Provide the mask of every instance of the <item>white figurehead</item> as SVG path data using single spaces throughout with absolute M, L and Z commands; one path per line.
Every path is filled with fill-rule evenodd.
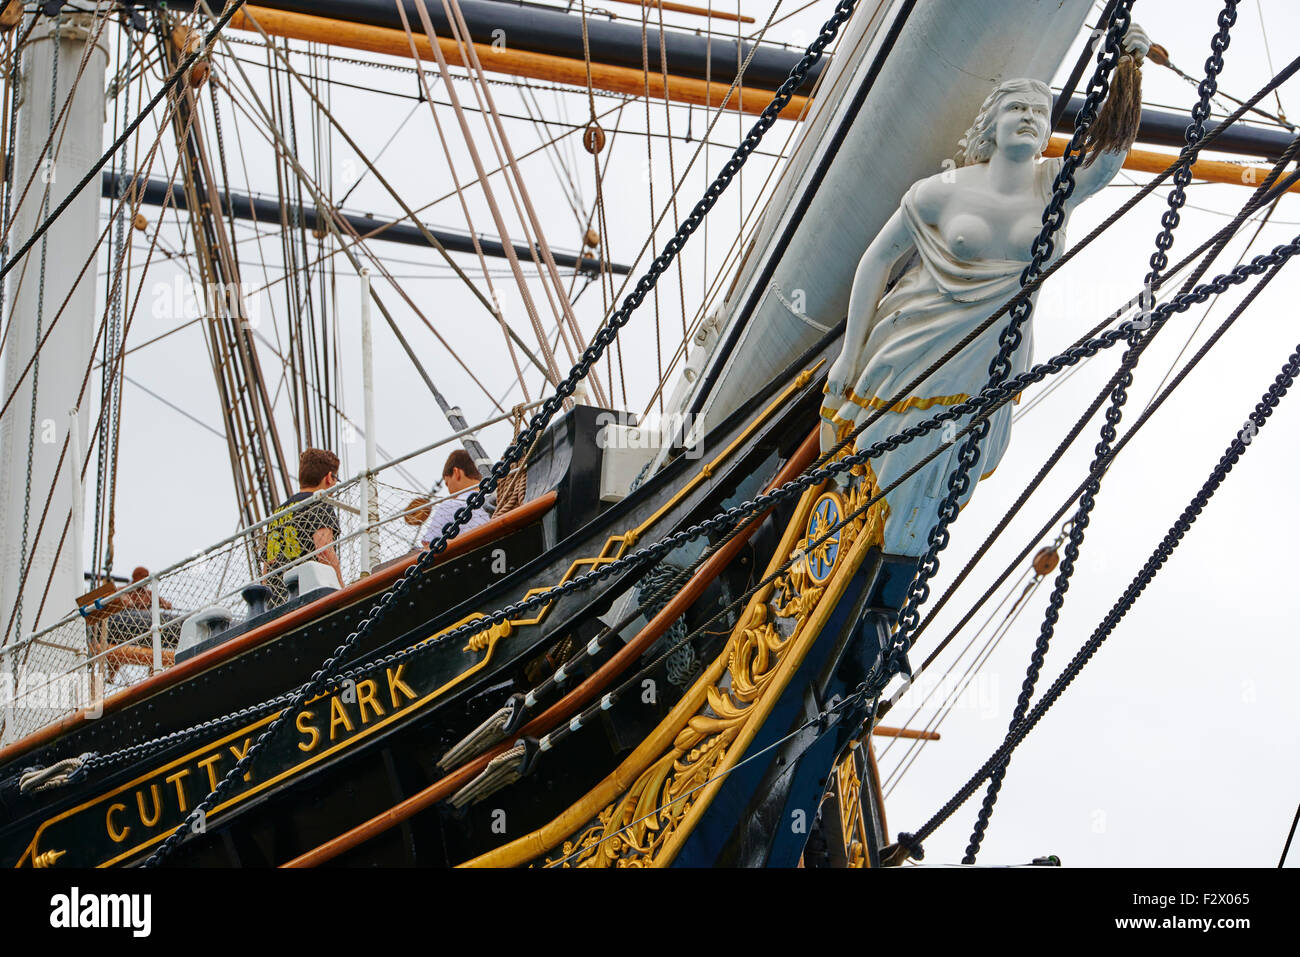
M 1033 79 L 1010 79 L 993 89 L 960 144 L 955 166 L 915 183 L 865 252 L 854 275 L 842 352 L 828 372 L 821 446 L 826 449 L 873 414 L 1016 293 L 1062 160 L 1042 158 L 1048 142 L 1052 99 L 1048 85 Z M 1126 53 L 1114 75 L 1110 94 L 1090 131 L 1087 160 L 1077 170 L 1066 213 L 1108 184 L 1118 171 L 1136 133 L 1140 105 L 1140 63 L 1150 43 L 1143 31 L 1134 24 L 1123 41 Z M 985 387 L 1006 319 L 1000 319 L 857 437 L 856 448 L 866 447 L 932 416 L 939 406 L 957 404 Z M 887 495 L 884 553 L 912 557 L 923 555 L 956 459 L 960 441 Z M 876 481 L 884 489 L 945 441 L 937 430 L 873 461 Z M 977 469 L 986 478 L 999 463 L 1010 437 L 1011 403 L 992 414 Z M 1032 357 L 1032 328 L 1022 326 L 1023 341 L 1012 360 L 1012 376 L 1027 369 Z M 1054 236 L 1057 255 L 1064 247 L 1064 226 Z

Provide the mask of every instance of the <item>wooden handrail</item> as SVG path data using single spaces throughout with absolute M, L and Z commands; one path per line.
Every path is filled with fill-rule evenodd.
M 538 737 L 570 718 L 592 701 L 675 622 L 734 558 L 762 522 L 772 513 L 768 510 L 755 518 L 703 564 L 687 584 L 628 644 L 558 702 L 528 723 L 512 738 L 498 745 L 391 808 L 281 866 L 285 868 L 306 868 L 322 864 L 382 833 L 449 796 L 480 773 L 491 760 L 525 736 Z M 768 490 L 792 480 L 814 460 L 819 450 L 819 432 L 815 429 L 800 446 L 769 485 Z
M 104 699 L 101 710 L 93 712 L 97 718 L 135 703 L 168 687 L 186 680 L 211 667 L 276 638 L 322 615 L 361 600 L 392 585 L 417 558 L 415 553 L 373 574 L 298 608 Z M 434 563 L 439 564 L 521 528 L 537 520 L 554 506 L 558 495 L 551 490 L 500 517 L 475 528 L 452 540 Z M 90 709 L 82 709 L 0 749 L 0 765 L 32 749 L 46 744 L 89 720 Z

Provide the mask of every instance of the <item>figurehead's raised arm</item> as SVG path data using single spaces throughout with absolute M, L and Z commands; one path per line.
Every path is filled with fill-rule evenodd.
M 1076 187 L 1071 197 L 1072 205 L 1096 193 L 1110 183 L 1122 167 L 1128 151 L 1137 136 L 1141 113 L 1142 96 L 1141 83 L 1141 66 L 1152 42 L 1141 27 L 1133 22 L 1124 36 L 1122 45 L 1124 50 L 1113 74 L 1109 94 L 1089 129 L 1085 142 L 1087 157 L 1075 174 Z

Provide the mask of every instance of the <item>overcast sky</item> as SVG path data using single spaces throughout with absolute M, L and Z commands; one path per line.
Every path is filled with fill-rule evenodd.
M 1300 796 L 1297 750 L 1300 605 L 1290 530 L 1300 408 L 1285 400 L 1153 585 L 1014 759 L 979 862 L 1018 863 L 1053 852 L 1068 865 L 1273 866 Z M 1106 477 L 1039 688 L 1045 687 L 1097 624 L 1204 479 L 1297 342 L 1298 265 L 1278 278 L 1132 444 Z M 158 568 L 235 531 L 237 519 L 224 441 L 129 383 L 123 402 L 116 550 L 119 574 L 139 563 Z M 1002 739 L 1050 588 L 1042 584 L 967 694 L 886 801 L 891 831 L 916 828 L 965 781 Z M 337 62 L 327 66 L 335 80 L 376 88 L 372 93 L 335 85 L 330 105 L 373 157 L 390 141 L 379 167 L 412 206 L 421 206 L 453 190 L 428 107 L 415 101 L 415 76 Z M 1035 358 L 1056 353 L 1140 287 L 1165 203 L 1162 188 L 1046 287 L 1035 312 Z M 933 592 L 938 597 L 1113 370 L 1121 352 L 1116 348 L 1091 361 L 1016 424 L 1010 452 L 957 522 Z M 632 265 L 650 229 L 649 179 L 658 209 L 669 195 L 669 162 L 680 178 L 708 121 L 703 110 L 674 107 L 668 115 L 675 136 L 690 128 L 692 143 L 655 138 L 647 177 L 645 103 L 632 101 L 623 109 L 618 136 L 613 115 L 604 121 L 613 154 L 605 187 L 611 225 L 606 247 L 613 260 Z M 391 270 L 503 407 L 522 399 L 499 334 L 470 294 L 419 247 L 374 243 Z M 681 294 L 675 270 L 662 284 L 656 310 L 665 364 L 694 319 L 775 159 L 757 155 L 683 256 Z M 377 314 L 378 442 L 392 456 L 419 447 L 451 430 Z M 218 431 L 222 421 L 202 337 L 192 326 L 130 356 L 126 374 Z M 1300 12 L 1284 0 L 1243 1 L 1221 81 L 1223 91 L 1244 99 L 1295 54 Z M 925 637 L 913 660 L 918 662 L 1084 475 L 1098 432 L 1094 421 Z M 1141 0 L 1134 16 L 1188 74 L 1200 75 L 1220 3 L 1209 0 Z M 440 387 L 472 424 L 496 413 L 492 403 L 386 285 L 378 283 Z M 556 249 L 577 250 L 582 232 L 553 165 L 542 151 L 521 162 L 526 184 Z M 628 407 L 640 413 L 657 382 L 654 299 L 622 334 Z M 358 423 L 361 415 L 357 282 L 338 258 L 337 315 L 346 378 L 335 398 Z M 1205 313 L 1197 309 L 1176 319 L 1142 358 L 1121 429 L 1134 421 Z M 1195 247 L 1248 198 L 1241 186 L 1194 184 L 1172 257 Z M 240 156 L 232 186 L 274 192 L 268 148 L 227 103 L 227 147 Z M 689 208 L 751 121 L 725 114 L 680 191 L 681 210 Z M 181 273 L 167 262 L 151 272 L 130 343 L 141 343 L 178 325 L 151 297 Z M 1068 236 L 1081 237 L 1129 196 L 1145 175 L 1125 173 L 1073 216 Z M 973 800 L 928 842 L 927 864 L 959 861 L 978 804 Z M 1145 100 L 1186 112 L 1197 96 L 1191 85 L 1150 63 L 1145 69 Z M 1256 242 L 1260 252 L 1300 234 L 1300 198 L 1284 198 Z M 777 39 L 804 43 L 833 7 L 828 0 L 773 27 Z M 549 120 L 580 126 L 587 121 L 586 97 L 537 93 Z M 594 196 L 591 161 L 571 134 L 561 154 L 588 207 Z M 392 216 L 398 207 L 369 177 L 345 203 L 349 210 Z M 280 269 L 260 269 L 250 226 L 240 226 L 246 285 L 278 280 Z M 362 169 L 335 137 L 332 182 L 338 198 Z M 466 224 L 453 196 L 421 214 L 426 222 L 463 230 Z M 586 336 L 596 329 L 604 310 L 594 284 L 575 306 Z M 284 293 L 278 284 L 261 301 L 268 340 L 284 322 Z M 507 119 L 511 141 L 520 155 L 541 141 L 537 126 Z M 1239 297 L 1229 293 L 1194 335 L 1192 353 Z M 787 147 L 793 124 L 781 121 L 762 144 L 772 154 Z M 477 229 L 492 231 L 480 191 L 468 194 Z M 493 87 L 502 112 L 523 112 L 514 88 Z M 426 455 L 413 466 L 421 481 L 434 480 L 442 458 Z M 482 433 L 489 452 L 499 454 L 510 434 L 501 425 Z M 360 441 L 340 450 L 349 475 L 363 465 Z M 1300 82 L 1280 89 L 1281 106 L 1300 112 Z M 452 151 L 462 181 L 473 173 L 457 133 Z M 296 458 L 284 398 L 278 406 L 288 456 Z M 504 261 L 488 261 L 498 290 L 511 286 Z M 946 669 L 973 631 L 967 629 L 933 671 Z M 772 4 L 744 0 L 743 11 L 765 21 Z M 1244 245 L 1230 246 L 1212 272 L 1231 268 Z M 651 129 L 666 133 L 665 107 L 651 107 Z M 888 776 L 906 749 L 899 743 L 880 764 Z M 264 50 L 236 44 L 238 56 L 262 63 Z M 901 722 L 918 702 L 913 694 L 888 719 Z M 263 243 L 269 267 L 279 262 L 278 238 Z M 618 107 L 620 99 L 597 95 L 597 112 Z M 459 257 L 471 277 L 483 279 L 472 257 Z M 170 226 L 163 236 L 176 249 L 182 233 Z M 444 128 L 453 133 L 454 117 L 440 107 Z M 300 103 L 300 135 L 311 113 Z M 516 308 L 520 335 L 533 339 Z M 1024 410 L 1043 387 L 1026 392 Z

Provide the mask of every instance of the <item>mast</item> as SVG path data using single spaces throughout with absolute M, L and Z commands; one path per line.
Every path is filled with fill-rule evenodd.
M 82 540 L 80 528 L 71 528 L 79 476 L 73 476 L 72 450 L 88 448 L 89 404 L 82 395 L 94 341 L 96 289 L 94 265 L 78 278 L 100 235 L 98 189 L 85 189 L 8 276 L 5 289 L 4 388 L 17 393 L 0 423 L 0 459 L 6 464 L 0 479 L 0 618 L 4 627 L 2 644 L 19 640 L 38 625 L 67 613 L 82 592 L 81 557 L 71 544 Z M 93 12 L 64 12 L 54 17 L 41 15 L 22 53 L 15 160 L 10 187 L 15 209 L 7 250 L 19 248 L 67 195 L 101 154 L 105 113 L 105 74 L 109 55 L 101 33 L 109 4 L 100 1 Z M 73 408 L 77 437 L 70 442 L 69 413 Z M 40 337 L 50 335 L 29 370 Z M 36 539 L 48 498 L 48 515 Z
M 271 513 L 291 492 L 290 473 L 276 425 L 271 400 L 246 311 L 240 267 L 226 223 L 222 198 L 207 155 L 196 93 L 197 83 L 188 79 L 177 95 L 172 121 L 183 166 L 186 203 L 203 290 L 205 313 L 203 328 L 225 419 L 227 445 L 242 525 L 252 526 Z M 155 22 L 159 47 L 170 72 L 176 69 L 197 36 L 191 37 L 162 12 Z

